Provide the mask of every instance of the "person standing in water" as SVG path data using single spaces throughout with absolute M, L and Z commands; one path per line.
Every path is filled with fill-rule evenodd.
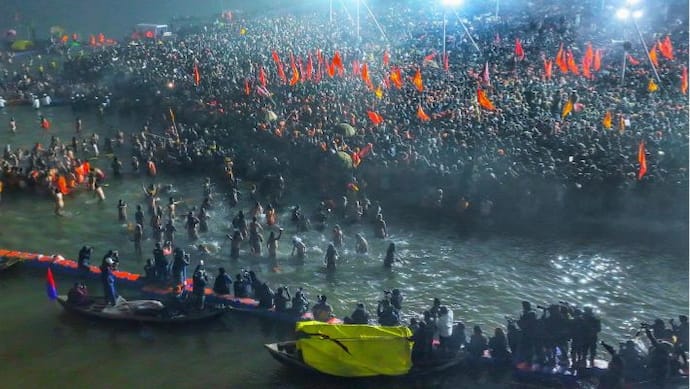
M 260 235 L 263 229 L 260 223 L 258 222 L 257 217 L 253 217 L 251 222 L 249 226 L 249 241 L 251 253 L 255 256 L 261 256 L 261 242 L 263 242 L 263 237 Z
M 329 270 L 334 271 L 336 268 L 336 264 L 338 256 L 337 250 L 336 249 L 333 243 L 330 243 L 327 249 L 325 257 L 325 261 L 326 269 Z
M 296 236 L 292 238 L 293 248 L 291 254 L 292 256 L 298 258 L 296 259 L 302 260 L 305 258 L 306 252 L 306 246 L 303 241 L 298 237 Z
M 127 204 L 122 199 L 118 199 L 118 221 L 122 223 L 126 223 L 127 221 L 127 216 L 126 212 L 127 208 Z
M 10 132 L 15 133 L 16 133 L 17 129 L 16 121 L 15 121 L 14 117 L 11 117 L 9 123 L 9 128 Z
M 357 233 L 356 236 L 356 252 L 359 254 L 367 254 L 368 252 L 368 243 L 364 237 L 361 233 Z
M 379 212 L 376 217 L 376 220 L 374 224 L 375 235 L 377 238 L 384 239 L 388 237 L 386 223 L 383 218 L 383 215 Z
M 391 241 L 387 250 L 386 255 L 384 259 L 384 267 L 389 268 L 391 268 L 394 262 L 398 261 L 397 260 L 395 256 L 395 244 Z
M 231 253 L 230 255 L 231 259 L 235 260 L 239 259 L 240 253 L 240 244 L 244 239 L 241 232 L 237 229 L 235 229 L 233 234 L 231 237 L 228 233 L 227 237 L 231 240 Z
M 138 256 L 141 256 L 142 252 L 142 245 L 141 245 L 143 238 L 143 226 L 140 224 L 136 224 L 134 228 L 133 240 L 134 244 L 135 252 Z
M 283 232 L 283 228 L 279 228 L 279 233 L 277 237 L 275 236 L 274 231 L 271 231 L 268 239 L 266 244 L 268 252 L 268 255 L 269 259 L 275 260 L 277 256 L 277 252 L 278 242 L 281 237 Z
M 59 216 L 63 216 L 64 202 L 63 195 L 59 189 L 55 188 L 54 194 L 55 200 L 55 214 Z

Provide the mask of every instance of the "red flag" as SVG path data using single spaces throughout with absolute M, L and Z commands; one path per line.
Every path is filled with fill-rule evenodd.
M 579 70 L 575 61 L 574 56 L 571 49 L 568 49 L 567 54 L 567 62 L 568 70 L 576 75 L 579 75 Z
M 683 66 L 681 74 L 681 91 L 683 95 L 687 94 L 688 88 L 688 70 L 686 66 Z
M 646 153 L 645 149 L 645 145 L 643 141 L 641 141 L 638 147 L 638 159 L 639 167 L 638 176 L 638 180 L 641 180 L 646 173 L 647 172 Z
M 658 67 L 659 66 L 658 62 L 657 51 L 657 44 L 655 43 L 652 47 L 649 52 L 649 57 L 652 63 L 655 67 Z
M 549 60 L 545 59 L 543 60 L 544 64 L 544 67 L 545 79 L 550 80 L 551 80 L 552 76 L 552 70 L 553 60 Z
M 52 272 L 51 268 L 49 267 L 47 271 L 46 280 L 46 290 L 48 297 L 52 300 L 56 300 L 58 296 L 56 285 Z
M 352 63 L 353 75 L 355 75 L 355 76 L 361 73 L 360 64 L 358 60 L 354 60 Z
M 390 61 L 390 55 L 388 51 L 389 50 L 385 50 L 383 54 L 383 64 L 386 66 L 388 66 Z
M 261 65 L 259 72 L 259 81 L 261 85 L 261 86 L 265 88 L 267 83 L 265 71 Z
M 247 96 L 250 95 L 251 91 L 250 84 L 248 79 L 245 79 L 245 83 L 244 88 L 245 93 Z
M 514 50 L 515 56 L 518 60 L 523 60 L 525 57 L 525 55 L 520 39 L 516 38 L 515 41 L 515 46 Z
M 627 54 L 626 58 L 631 65 L 635 65 L 635 66 L 640 64 L 640 61 L 636 59 L 629 54 Z
M 444 66 L 444 70 L 448 72 L 449 70 L 449 56 L 447 52 L 445 52 L 443 58 Z
M 663 41 L 659 43 L 659 47 L 660 51 L 665 58 L 669 60 L 673 60 L 674 59 L 673 50 L 673 46 L 669 36 L 667 35 Z
M 477 100 L 480 106 L 488 110 L 495 110 L 495 108 L 493 104 L 488 98 L 485 91 L 484 92 L 481 88 L 477 88 Z
M 431 119 L 424 111 L 421 106 L 420 104 L 418 107 L 417 113 L 417 117 L 422 121 L 430 121 Z
M 373 147 L 373 143 L 369 143 L 357 153 L 360 158 L 363 158 L 370 153 Z
M 584 77 L 588 79 L 592 79 L 592 74 L 590 70 L 591 66 L 591 63 L 588 63 L 587 60 L 586 55 L 582 60 L 582 72 Z
M 339 75 L 343 75 L 344 71 L 344 68 L 341 56 L 340 55 L 339 51 L 335 51 L 332 61 L 333 64 L 337 70 Z
M 335 76 L 335 71 L 336 73 L 335 66 L 332 61 L 327 64 L 327 72 L 328 74 L 331 78 Z
M 287 82 L 287 78 L 284 71 L 283 65 L 281 61 L 279 56 L 275 50 L 273 50 L 272 53 L 272 57 L 276 65 L 279 78 L 284 82 Z
M 556 55 L 555 61 L 557 65 L 562 73 L 568 73 L 568 67 L 565 53 L 563 49 L 563 43 L 561 43 L 558 51 Z
M 194 84 L 195 86 L 199 86 L 200 82 L 200 75 L 198 67 L 196 63 L 195 62 L 193 69 L 193 74 Z
M 399 68 L 395 67 L 391 70 L 391 72 L 389 77 L 391 81 L 395 85 L 397 89 L 401 89 L 401 88 L 403 84 L 402 78 L 401 71 Z
M 293 54 L 291 53 L 290 55 L 292 76 L 289 83 L 290 86 L 294 86 L 300 79 L 300 75 L 295 62 Z
M 597 49 L 594 54 L 593 65 L 595 71 L 599 71 L 601 67 L 602 50 L 601 49 Z
M 424 62 L 431 61 L 433 61 L 435 58 L 437 54 L 435 51 L 424 57 Z
M 423 83 L 422 78 L 421 71 L 422 70 L 418 69 L 417 70 L 414 77 L 412 78 L 412 82 L 420 93 L 423 91 Z
M 367 115 L 374 125 L 378 125 L 382 123 L 383 121 L 383 119 L 381 115 L 373 111 L 367 111 Z

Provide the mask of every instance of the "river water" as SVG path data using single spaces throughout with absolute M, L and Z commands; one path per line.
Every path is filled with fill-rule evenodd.
M 478 323 L 489 333 L 496 326 L 505 324 L 504 315 L 516 316 L 522 299 L 542 304 L 564 300 L 580 305 L 592 305 L 602 318 L 602 338 L 615 343 L 635 332 L 640 322 L 688 314 L 688 263 L 687 236 L 670 233 L 657 241 L 633 235 L 615 240 L 597 232 L 541 234 L 537 237 L 480 234 L 460 235 L 449 227 L 417 223 L 402 215 L 386 214 L 391 238 L 377 241 L 370 225 L 344 227 L 346 242 L 336 274 L 330 275 L 323 271 L 323 253 L 331 237 L 315 231 L 300 235 L 310 249 L 304 265 L 290 261 L 291 239 L 295 234 L 287 208 L 281 211 L 278 222 L 286 228 L 278 250 L 279 267 L 270 266 L 266 258 L 251 258 L 244 249 L 238 263 L 229 261 L 229 243 L 225 238 L 236 210 L 228 207 L 221 189 L 217 187 L 210 222 L 210 233 L 201 234 L 200 242 L 210 247 L 213 253 L 201 256 L 183 232 L 183 220 L 177 221 L 177 238 L 191 252 L 193 267 L 203 258 L 212 275 L 222 265 L 234 276 L 240 268 L 253 269 L 271 285 L 303 286 L 313 301 L 317 294 L 325 293 L 340 318 L 350 313 L 356 302 L 363 301 L 372 312 L 384 289 L 400 288 L 406 296 L 404 312 L 419 313 L 431 305 L 433 297 L 440 297 L 469 328 Z M 66 315 L 45 297 L 44 274 L 18 267 L 0 275 L 2 321 L 0 325 L 0 367 L 4 387 L 81 387 L 164 386 L 181 387 L 215 385 L 238 387 L 316 387 L 349 385 L 345 383 L 298 378 L 270 358 L 261 345 L 288 335 L 250 317 L 228 315 L 217 323 L 178 330 L 93 323 Z M 0 208 L 0 247 L 75 258 L 81 245 L 95 246 L 95 263 L 109 249 L 120 249 L 122 269 L 140 272 L 154 245 L 149 240 L 144 243 L 144 257 L 136 258 L 128 227 L 117 222 L 117 199 L 128 202 L 128 218 L 132 221 L 136 204 L 144 204 L 142 186 L 154 181 L 147 177 L 131 174 L 127 148 L 115 151 L 123 162 L 125 175 L 118 180 L 107 177 L 106 201 L 100 204 L 93 194 L 83 190 L 66 197 L 66 216 L 53 215 L 53 201 L 45 197 L 4 192 Z M 39 128 L 38 113 L 29 107 L 10 107 L 0 112 L 0 144 L 28 148 L 38 141 L 47 145 L 54 134 L 67 142 L 74 134 L 74 116 L 69 108 L 50 107 L 40 110 L 54 124 L 48 133 Z M 175 198 L 182 200 L 177 215 L 201 204 L 203 176 L 181 176 L 163 171 L 154 182 L 173 185 Z M 126 134 L 141 129 L 141 122 L 108 114 L 103 121 L 91 114 L 82 114 L 85 135 L 96 132 L 103 138 L 122 128 Z M 300 203 L 310 213 L 317 201 L 310 192 L 288 185 L 288 204 Z M 381 266 L 388 242 L 395 242 L 402 263 L 388 271 Z M 354 255 L 354 233 L 363 232 L 370 244 L 369 256 Z M 102 156 L 91 161 L 110 175 L 110 156 Z M 468 381 L 453 377 L 432 384 L 449 388 Z M 58 289 L 65 293 L 73 280 L 57 275 Z M 13 115 L 18 123 L 18 134 L 8 133 L 6 124 Z M 399 387 L 400 383 L 374 382 L 370 387 Z M 251 204 L 244 198 L 239 207 L 247 212 Z M 119 291 L 126 297 L 137 297 L 137 291 Z M 101 294 L 99 284 L 91 284 L 92 294 Z

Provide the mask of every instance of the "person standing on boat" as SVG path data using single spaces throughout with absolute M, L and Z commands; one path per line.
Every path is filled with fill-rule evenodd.
M 86 278 L 90 272 L 90 264 L 91 256 L 93 252 L 93 248 L 89 246 L 83 246 L 80 250 L 78 254 L 78 269 L 81 277 Z
M 486 350 L 488 350 L 488 341 L 486 337 L 479 326 L 475 325 L 473 329 L 473 333 L 470 339 L 469 344 L 467 348 L 470 356 L 474 358 L 481 358 Z
M 292 298 L 291 305 L 291 309 L 295 316 L 300 317 L 308 311 L 309 302 L 301 286 L 295 293 L 294 297 Z
M 205 306 L 205 289 L 208 282 L 208 277 L 205 270 L 203 261 L 200 261 L 199 265 L 195 269 L 193 277 L 193 288 L 192 293 L 195 298 L 196 303 L 199 310 L 203 310 Z
M 441 306 L 439 310 L 439 316 L 436 322 L 436 327 L 438 331 L 440 345 L 440 349 L 444 352 L 449 352 L 453 351 L 451 345 L 452 341 L 453 321 L 453 312 L 445 306 Z
M 291 297 L 287 286 L 283 286 L 278 288 L 275 294 L 274 299 L 275 312 L 285 312 L 289 311 L 288 304 L 290 301 Z
M 583 326 L 582 330 L 584 350 L 583 354 L 583 358 L 587 357 L 587 353 L 589 355 L 590 368 L 594 366 L 594 360 L 596 355 L 598 340 L 598 334 L 601 330 L 601 322 L 599 318 L 595 316 L 591 307 L 585 307 L 583 314 Z
M 511 360 L 511 354 L 508 348 L 508 344 L 506 336 L 502 328 L 498 327 L 495 329 L 494 336 L 490 338 L 488 344 L 488 348 L 492 357 L 494 361 L 501 365 L 509 363 Z
M 218 270 L 218 274 L 215 279 L 213 289 L 214 293 L 221 295 L 226 295 L 230 294 L 232 282 L 231 278 L 226 272 L 225 268 L 221 267 Z
M 153 251 L 153 255 L 156 268 L 156 277 L 159 282 L 166 282 L 168 281 L 170 269 L 169 268 L 169 261 L 166 256 L 160 242 L 156 242 L 155 247 Z
M 378 321 L 380 325 L 385 326 L 396 326 L 400 325 L 400 320 L 398 312 L 393 308 L 388 299 L 384 299 L 379 302 L 377 309 Z
M 536 339 L 538 322 L 536 312 L 531 308 L 531 304 L 527 301 L 523 301 L 522 304 L 523 311 L 517 323 L 521 334 L 518 348 L 519 360 L 531 364 L 536 347 Z
M 100 267 L 102 284 L 104 289 L 104 293 L 106 300 L 107 304 L 115 305 L 117 300 L 118 296 L 115 286 L 115 277 L 113 272 L 114 260 L 110 257 L 106 257 L 103 263 Z
M 190 264 L 189 259 L 189 254 L 185 253 L 184 250 L 179 247 L 174 249 L 172 268 L 173 281 L 173 285 L 185 284 L 187 276 L 187 268 Z
M 402 307 L 402 303 L 404 299 L 404 297 L 400 290 L 396 288 L 392 290 L 391 296 L 390 298 L 391 304 L 397 311 L 401 311 Z

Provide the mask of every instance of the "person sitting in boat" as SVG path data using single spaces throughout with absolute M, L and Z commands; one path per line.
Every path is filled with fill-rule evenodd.
M 471 337 L 468 345 L 467 350 L 469 354 L 472 358 L 481 358 L 486 350 L 488 350 L 488 341 L 486 337 L 479 326 L 475 325 L 473 328 L 473 333 Z
M 488 346 L 491 356 L 495 362 L 502 365 L 507 363 L 511 361 L 511 353 L 508 349 L 508 345 L 507 338 L 502 328 L 496 327 L 494 332 L 494 336 L 489 339 Z
M 288 304 L 290 301 L 291 297 L 287 286 L 283 286 L 278 288 L 275 294 L 274 300 L 275 312 L 285 312 L 289 311 Z
M 87 287 L 81 282 L 76 282 L 73 286 L 69 291 L 67 297 L 67 303 L 77 306 L 82 306 L 91 304 L 92 300 L 89 298 L 88 293 Z
M 295 316 L 301 316 L 308 312 L 309 302 L 301 286 L 295 293 L 292 299 L 291 304 L 291 309 Z
M 435 326 L 433 320 L 429 311 L 424 311 L 423 315 L 423 319 L 419 321 L 417 329 L 413 333 L 412 339 L 414 343 L 411 356 L 413 363 L 417 364 L 417 363 L 425 361 L 431 358 L 433 350 L 433 343 L 435 330 Z
M 119 254 L 118 250 L 110 250 L 104 255 L 103 259 L 104 263 L 107 258 L 111 258 L 113 261 L 113 269 L 117 269 L 120 261 L 119 258 Z
M 167 282 L 169 275 L 170 270 L 169 267 L 169 261 L 166 256 L 160 242 L 156 242 L 155 247 L 153 251 L 153 255 L 156 268 L 156 277 L 158 281 L 163 282 Z
M 440 346 L 441 351 L 448 353 L 453 352 L 452 342 L 453 318 L 453 311 L 449 309 L 445 306 L 441 306 L 439 310 L 439 316 L 436 322 L 436 327 L 438 331 Z
M 226 272 L 225 268 L 221 267 L 218 270 L 218 274 L 215 279 L 213 289 L 214 293 L 221 295 L 226 295 L 230 294 L 232 282 L 231 278 Z
M 393 307 L 388 299 L 383 299 L 385 300 L 380 301 L 377 309 L 378 321 L 380 325 L 385 326 L 396 326 L 400 325 L 400 321 L 399 314 Z
M 118 295 L 115 288 L 115 277 L 113 273 L 114 264 L 114 260 L 108 256 L 100 267 L 101 275 L 101 280 L 103 285 L 105 297 L 108 304 L 115 305 Z
M 165 304 L 165 308 L 168 316 L 175 316 L 181 314 L 187 314 L 188 300 L 188 294 L 186 290 L 183 285 L 178 284 L 173 288 L 171 293 L 166 300 Z
M 312 312 L 314 319 L 318 321 L 327 322 L 331 319 L 333 312 L 332 307 L 327 302 L 327 296 L 323 295 L 317 296 L 318 300 L 316 304 L 312 308 Z
M 467 339 L 465 331 L 466 329 L 464 322 L 455 322 L 453 326 L 452 335 L 452 339 L 453 349 L 456 350 L 465 349 L 467 346 Z
M 245 298 L 249 297 L 248 286 L 245 280 L 241 274 L 237 274 L 233 289 L 234 291 L 234 296 L 237 298 Z
M 369 324 L 369 314 L 366 309 L 363 303 L 357 303 L 356 308 L 350 316 L 344 318 L 343 321 L 346 324 Z
M 203 310 L 205 306 L 205 289 L 208 282 L 208 277 L 205 270 L 203 261 L 200 261 L 199 265 L 195 269 L 193 276 L 193 289 L 192 293 L 195 299 L 196 306 L 199 310 Z
M 256 291 L 256 297 L 259 301 L 259 307 L 266 309 L 272 309 L 274 302 L 274 293 L 265 281 L 259 285 Z

